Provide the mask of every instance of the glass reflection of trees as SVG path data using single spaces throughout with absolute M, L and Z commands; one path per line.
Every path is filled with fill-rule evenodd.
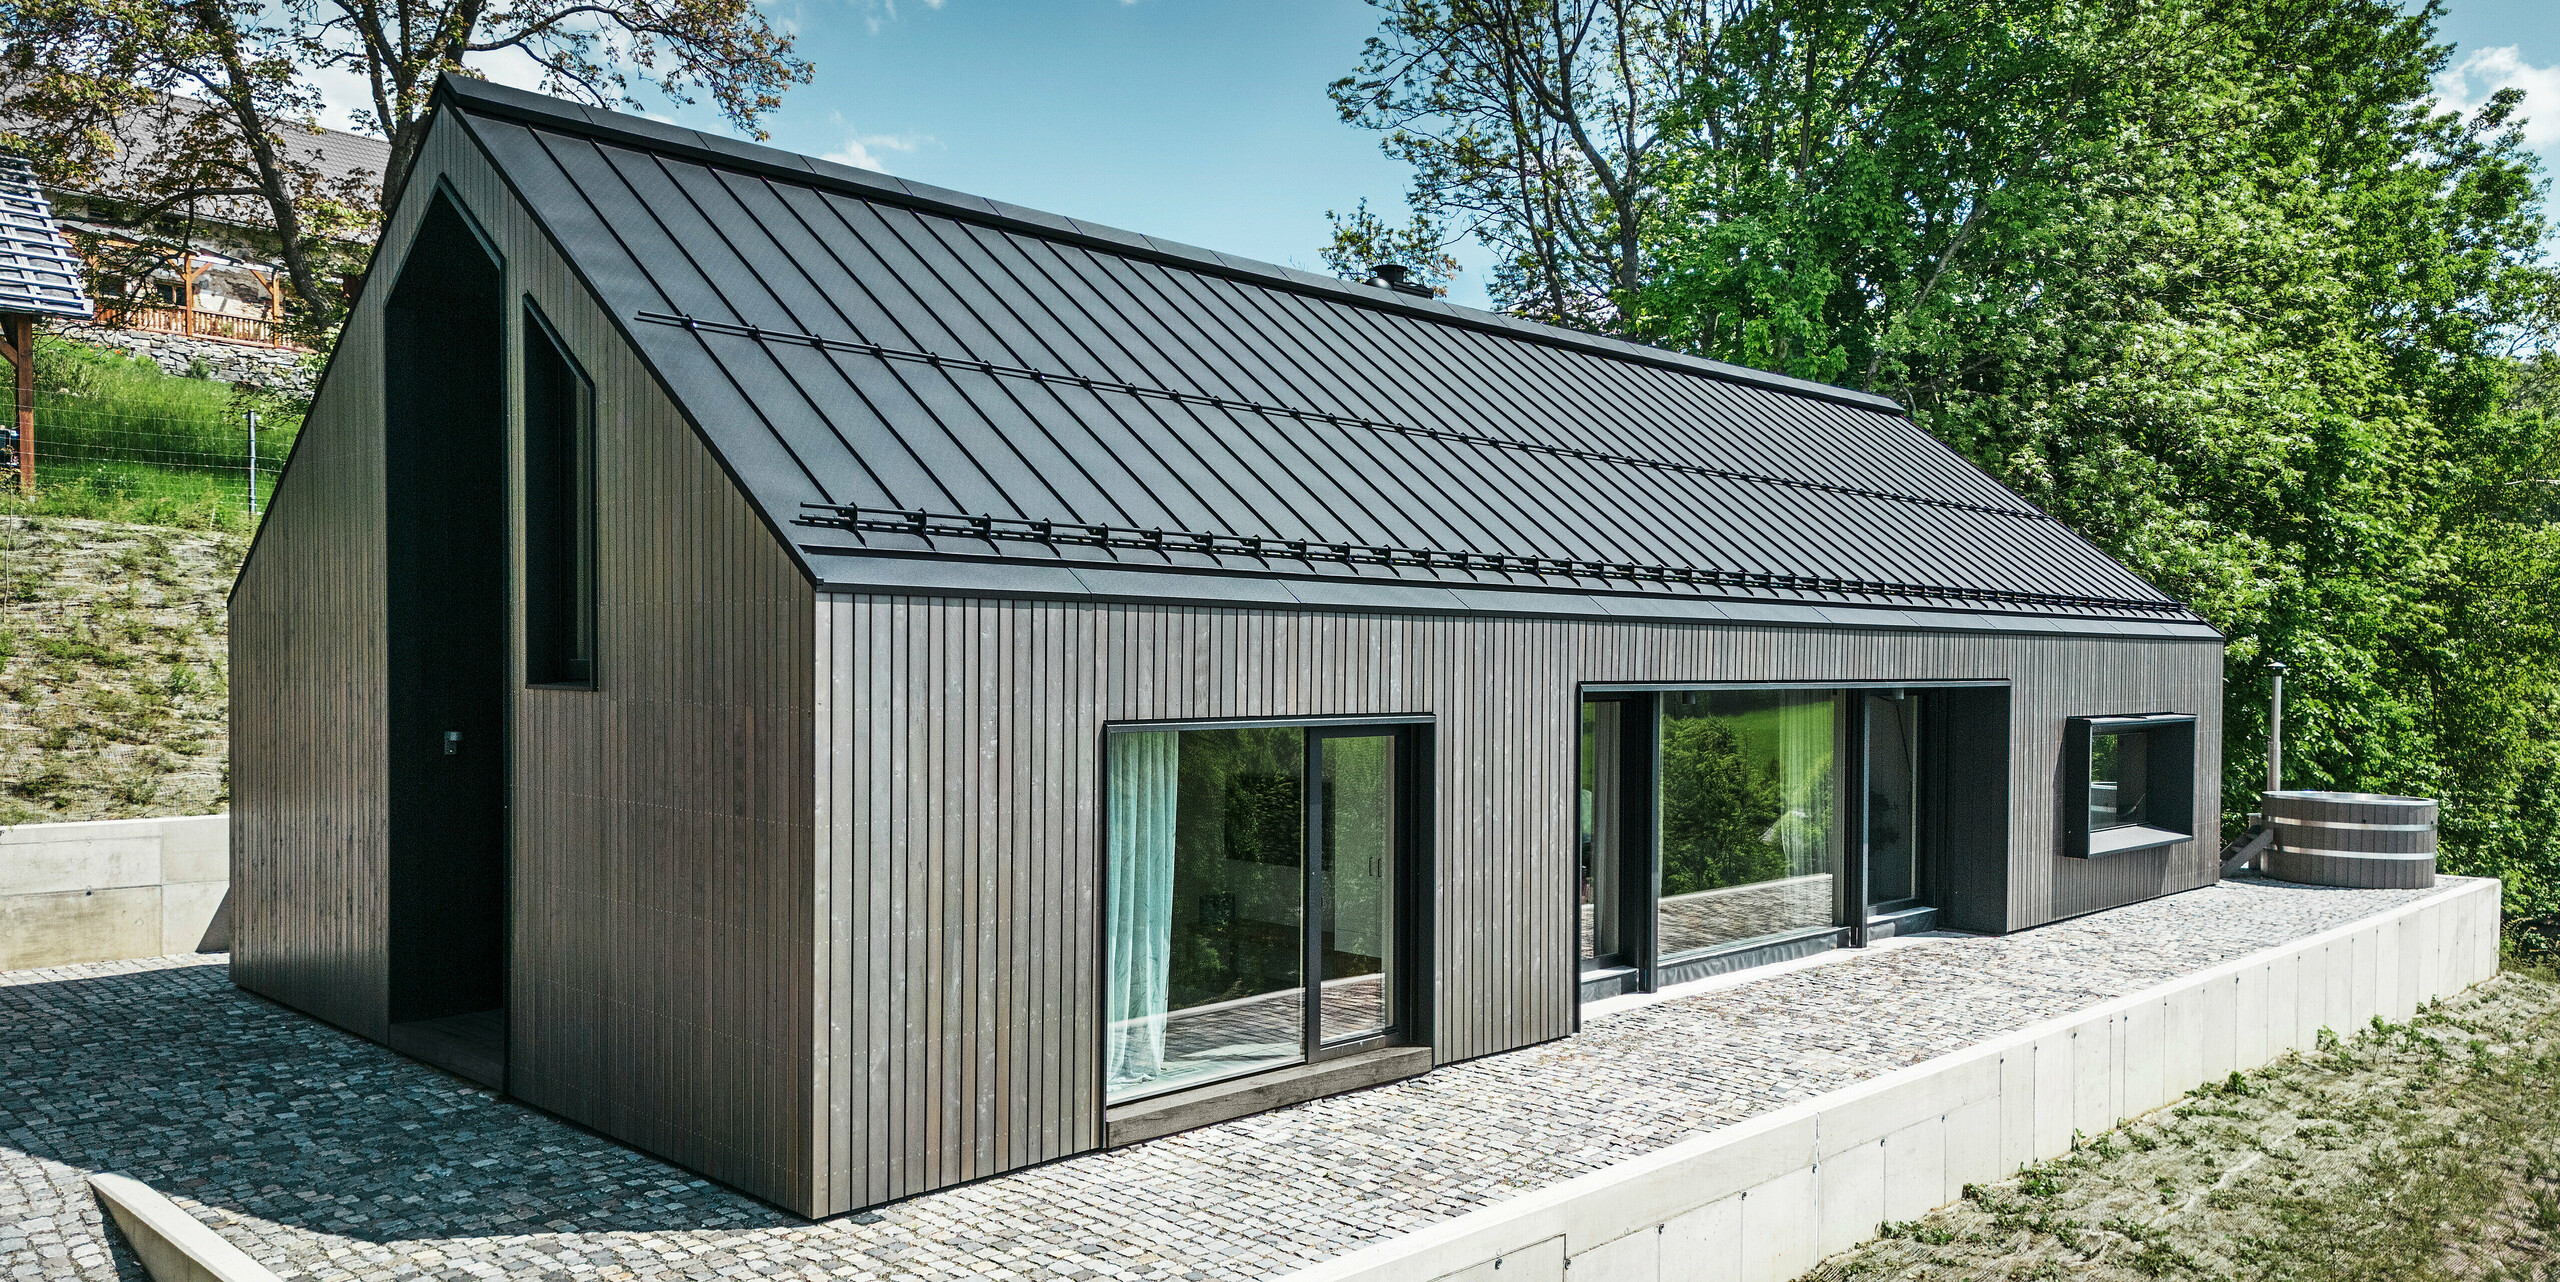
M 1665 694 L 1660 744 L 1660 951 L 1663 956 L 1836 922 L 1833 888 L 1841 849 L 1836 820 L 1835 744 L 1839 699 L 1834 692 L 1714 691 Z

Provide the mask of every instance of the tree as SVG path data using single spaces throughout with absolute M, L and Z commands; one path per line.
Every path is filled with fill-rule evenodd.
M 1329 210 L 1325 213 L 1334 230 L 1331 240 L 1320 252 L 1327 267 L 1345 278 L 1365 278 L 1371 268 L 1384 264 L 1403 265 L 1411 270 L 1413 281 L 1443 296 L 1462 265 L 1446 248 L 1450 239 L 1445 229 L 1422 213 L 1414 213 L 1406 227 L 1396 228 L 1371 211 L 1364 197 L 1348 217 Z
M 1369 40 L 1354 73 L 1329 87 L 1343 120 L 1382 132 L 1382 148 L 1416 167 L 1410 203 L 1427 220 L 1453 222 L 1501 255 L 1490 289 L 1503 306 L 1535 318 L 1605 330 L 1619 327 L 1621 305 L 1645 279 L 1645 220 L 1659 198 L 1662 111 L 1681 83 L 1696 25 L 1689 17 L 1640 0 L 1373 0 L 1385 13 L 1382 34 Z
M 2205 616 L 2230 637 L 2224 713 L 2226 827 L 2257 804 L 2270 659 L 2288 663 L 2287 783 L 2441 797 L 2448 867 L 2507 876 L 2510 917 L 2560 926 L 2560 403 L 2547 349 L 2560 325 L 2537 160 L 2521 145 L 2512 93 L 2465 119 L 2434 107 L 2437 5 L 2406 12 L 2390 0 L 1915 0 L 1625 4 L 1609 20 L 1681 52 L 1676 67 L 1597 78 L 1589 101 L 1642 103 L 1642 198 L 1622 205 L 1586 168 L 1522 160 L 1483 140 L 1508 112 L 1558 125 L 1580 108 L 1485 70 L 1556 42 L 1452 4 L 1394 6 L 1355 79 L 1340 86 L 1420 169 L 1418 208 L 1467 211 L 1491 245 L 1553 244 L 1588 259 L 1557 278 L 1606 282 L 1608 306 L 1557 307 L 1522 275 L 1495 296 L 1516 309 L 1784 373 L 1866 387 L 1897 399 L 1932 433 Z M 1571 193 L 1636 243 L 1552 233 L 1543 208 L 1488 198 L 1517 189 L 1498 160 Z
M 706 93 L 728 120 L 749 131 L 789 84 L 807 81 L 811 69 L 748 0 L 631 0 L 610 6 L 575 0 L 282 0 L 14 0 L 2 5 L 7 43 L 0 69 L 12 132 L 50 178 L 121 200 L 138 227 L 203 201 L 255 202 L 268 217 L 296 313 L 307 323 L 330 324 L 342 307 L 327 270 L 331 243 L 398 204 L 436 74 L 468 73 L 465 59 L 512 50 L 542 66 L 546 90 L 603 106 L 625 105 L 642 86 L 680 103 Z M 361 124 L 390 140 L 391 164 L 378 189 L 350 174 L 329 172 L 309 140 L 321 103 L 313 76 L 333 71 L 354 74 L 370 92 Z

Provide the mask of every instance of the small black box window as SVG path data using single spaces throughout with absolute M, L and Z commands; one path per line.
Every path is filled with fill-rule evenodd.
M 2194 716 L 2179 713 L 2071 718 L 2067 724 L 2063 778 L 2064 855 L 2090 859 L 2194 840 Z

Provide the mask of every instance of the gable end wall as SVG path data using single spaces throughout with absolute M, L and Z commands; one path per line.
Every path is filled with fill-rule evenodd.
M 596 382 L 599 453 L 598 688 L 590 692 L 525 688 L 520 603 L 511 648 L 509 1091 L 520 1098 L 798 1211 L 812 1208 L 811 587 L 450 113 L 425 140 L 407 201 L 383 243 L 403 246 L 441 175 L 507 258 L 508 387 L 520 387 L 519 305 L 530 294 Z M 399 262 L 386 258 L 353 317 L 234 602 L 236 983 L 369 1036 L 382 1036 L 385 894 L 381 313 Z M 510 424 L 511 453 L 521 458 L 520 424 Z

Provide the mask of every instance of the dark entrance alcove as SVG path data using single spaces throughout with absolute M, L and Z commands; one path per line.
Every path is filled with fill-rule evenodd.
M 503 274 L 498 254 L 448 191 L 439 190 L 400 270 L 384 311 L 389 811 L 388 1040 L 403 1050 L 493 1086 L 503 1086 L 507 886 L 505 779 L 508 622 Z

